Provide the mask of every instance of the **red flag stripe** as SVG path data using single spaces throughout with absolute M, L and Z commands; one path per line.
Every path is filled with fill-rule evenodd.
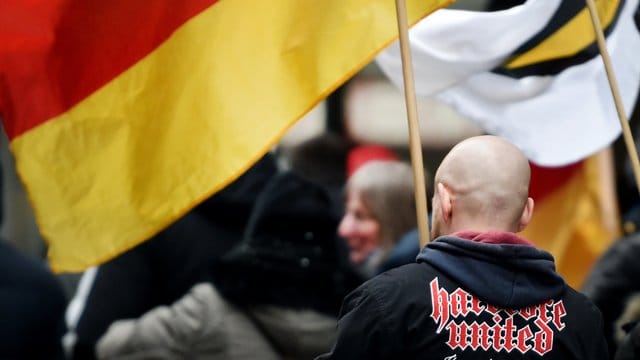
M 154 0 L 141 1 L 121 0 L 97 1 L 45 0 L 38 1 L 5 0 L 0 3 L 0 87 L 0 114 L 7 119 L 12 119 L 5 130 L 11 139 L 51 118 L 63 113 L 141 59 L 157 47 L 184 23 L 214 3 L 218 0 L 189 0 L 173 2 Z M 56 34 L 49 33 L 50 29 L 56 29 Z M 50 88 L 55 82 L 57 89 Z M 9 98 L 9 87 L 13 98 Z M 171 13 L 165 10 L 171 6 Z
M 583 162 L 582 161 L 562 167 L 545 167 L 539 166 L 533 163 L 530 163 L 531 173 L 531 180 L 529 194 L 535 201 L 540 201 L 569 181 L 583 166 Z

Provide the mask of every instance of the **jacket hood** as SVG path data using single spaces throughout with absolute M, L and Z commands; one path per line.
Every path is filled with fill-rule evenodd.
M 529 242 L 512 233 L 502 232 L 461 232 L 436 238 L 426 246 L 417 257 L 417 261 L 429 264 L 453 280 L 459 283 L 461 287 L 490 304 L 509 309 L 516 309 L 539 304 L 550 299 L 559 297 L 565 291 L 566 283 L 556 272 L 553 256 L 547 252 L 537 249 Z

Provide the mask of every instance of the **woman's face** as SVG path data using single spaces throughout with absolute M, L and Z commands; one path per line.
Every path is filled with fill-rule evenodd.
M 370 254 L 380 246 L 380 224 L 370 211 L 364 204 L 360 193 L 355 191 L 348 191 L 345 207 L 345 214 L 340 223 L 338 229 L 338 234 L 345 239 L 350 251 L 350 258 L 352 262 L 357 265 L 363 263 Z

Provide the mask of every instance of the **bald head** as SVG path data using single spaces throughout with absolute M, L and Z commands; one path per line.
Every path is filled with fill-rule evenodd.
M 503 139 L 495 136 L 479 136 L 467 139 L 456 145 L 443 160 L 435 175 L 436 188 L 433 207 L 441 212 L 450 208 L 450 213 L 441 213 L 443 224 L 433 224 L 444 228 L 434 230 L 444 232 L 453 232 L 463 230 L 475 230 L 479 231 L 494 230 L 518 232 L 523 229 L 529 221 L 534 202 L 528 198 L 530 171 L 528 160 L 517 147 Z M 443 234 L 433 233 L 438 236 Z

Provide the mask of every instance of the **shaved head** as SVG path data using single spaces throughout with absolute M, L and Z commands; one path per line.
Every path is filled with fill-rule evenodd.
M 493 230 L 517 232 L 523 229 L 529 221 L 533 207 L 533 201 L 528 196 L 530 176 L 530 167 L 527 159 L 517 147 L 502 138 L 494 136 L 480 136 L 470 138 L 459 143 L 446 155 L 435 174 L 434 215 L 434 237 L 461 230 L 473 230 L 482 231 Z

